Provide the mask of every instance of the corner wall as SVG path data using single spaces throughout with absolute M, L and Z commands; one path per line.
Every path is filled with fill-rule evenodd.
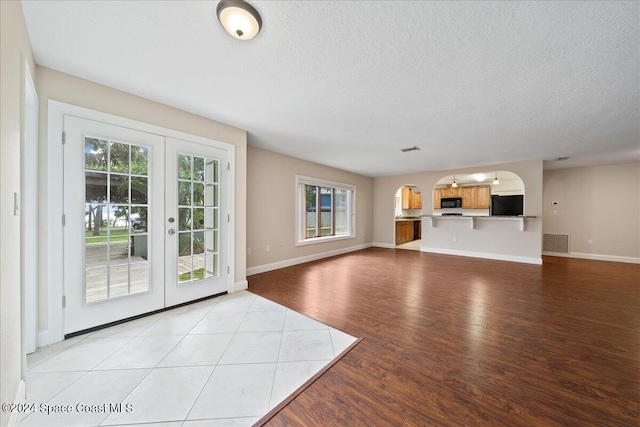
M 0 402 L 5 403 L 13 403 L 25 391 L 21 386 L 23 357 L 22 344 L 21 275 L 20 271 L 21 259 L 21 225 L 20 216 L 14 215 L 14 193 L 20 194 L 22 172 L 21 167 L 21 149 L 24 136 L 25 87 L 24 72 L 25 60 L 32 72 L 36 69 L 20 1 L 1 1 L 0 6 L 0 192 L 1 197 L 0 212 Z M 2 411 L 0 415 L 0 425 L 4 426 L 9 424 L 11 414 Z
M 595 259 L 640 263 L 640 163 L 609 166 L 583 167 L 553 170 L 546 170 L 543 175 L 544 191 L 544 212 L 543 232 L 553 234 L 566 234 L 570 235 L 569 244 L 570 256 Z M 557 206 L 551 205 L 554 201 L 559 202 Z M 592 244 L 588 244 L 588 240 L 592 240 Z
M 47 68 L 38 66 L 36 72 L 37 77 L 36 85 L 40 101 L 39 158 L 40 175 L 39 220 L 40 233 L 39 318 L 39 332 L 48 330 L 47 318 L 48 314 L 47 241 L 48 220 L 47 205 L 47 146 L 58 141 L 48 141 L 48 100 L 54 100 L 122 117 L 235 145 L 236 149 L 235 190 L 235 283 L 246 281 L 246 131 L 143 98 Z
M 372 245 L 373 227 L 371 212 L 373 201 L 373 179 L 341 170 L 287 156 L 253 147 L 248 147 L 247 178 L 247 248 L 251 249 L 251 254 L 247 256 L 248 275 L 296 264 L 320 258 L 330 254 L 335 254 Z M 324 242 L 312 245 L 296 246 L 296 175 L 302 175 L 349 184 L 356 185 L 356 238 Z M 270 251 L 266 252 L 266 245 L 270 245 Z

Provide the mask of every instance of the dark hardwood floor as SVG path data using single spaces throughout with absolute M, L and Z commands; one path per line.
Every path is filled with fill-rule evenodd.
M 271 426 L 640 426 L 640 265 L 550 257 L 545 257 L 542 266 L 378 248 L 369 249 L 248 277 L 250 291 L 363 339 L 361 343 L 267 423 Z

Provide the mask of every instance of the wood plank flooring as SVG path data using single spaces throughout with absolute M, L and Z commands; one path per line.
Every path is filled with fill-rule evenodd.
M 542 266 L 378 248 L 369 249 L 248 277 L 250 291 L 365 340 L 268 422 L 272 426 L 640 426 L 640 265 L 550 257 L 545 257 Z

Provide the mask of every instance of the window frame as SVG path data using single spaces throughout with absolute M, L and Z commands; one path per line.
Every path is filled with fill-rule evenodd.
M 302 246 L 332 241 L 348 239 L 352 239 L 356 237 L 356 186 L 351 184 L 342 183 L 328 180 L 300 175 L 296 175 L 296 203 L 295 207 L 296 211 L 296 246 Z M 310 237 L 306 238 L 306 195 L 305 190 L 306 186 L 314 186 L 328 188 L 332 189 L 331 215 L 332 229 L 335 233 L 335 205 L 336 203 L 335 190 L 345 190 L 347 193 L 347 234 Z M 320 191 L 317 191 L 316 212 L 318 212 L 318 204 L 322 210 Z

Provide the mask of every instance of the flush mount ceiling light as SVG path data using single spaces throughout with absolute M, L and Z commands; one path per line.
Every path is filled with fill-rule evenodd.
M 458 183 L 457 185 L 455 177 L 454 175 L 452 186 L 451 184 L 452 188 L 456 188 L 458 187 Z
M 242 0 L 222 0 L 218 3 L 217 10 L 217 16 L 220 22 L 227 32 L 234 37 L 240 40 L 249 40 L 256 36 L 260 30 L 262 25 L 261 17 L 254 7 Z
M 499 184 L 499 180 L 497 176 L 497 170 L 495 174 L 495 179 L 493 181 L 493 185 L 497 185 Z

